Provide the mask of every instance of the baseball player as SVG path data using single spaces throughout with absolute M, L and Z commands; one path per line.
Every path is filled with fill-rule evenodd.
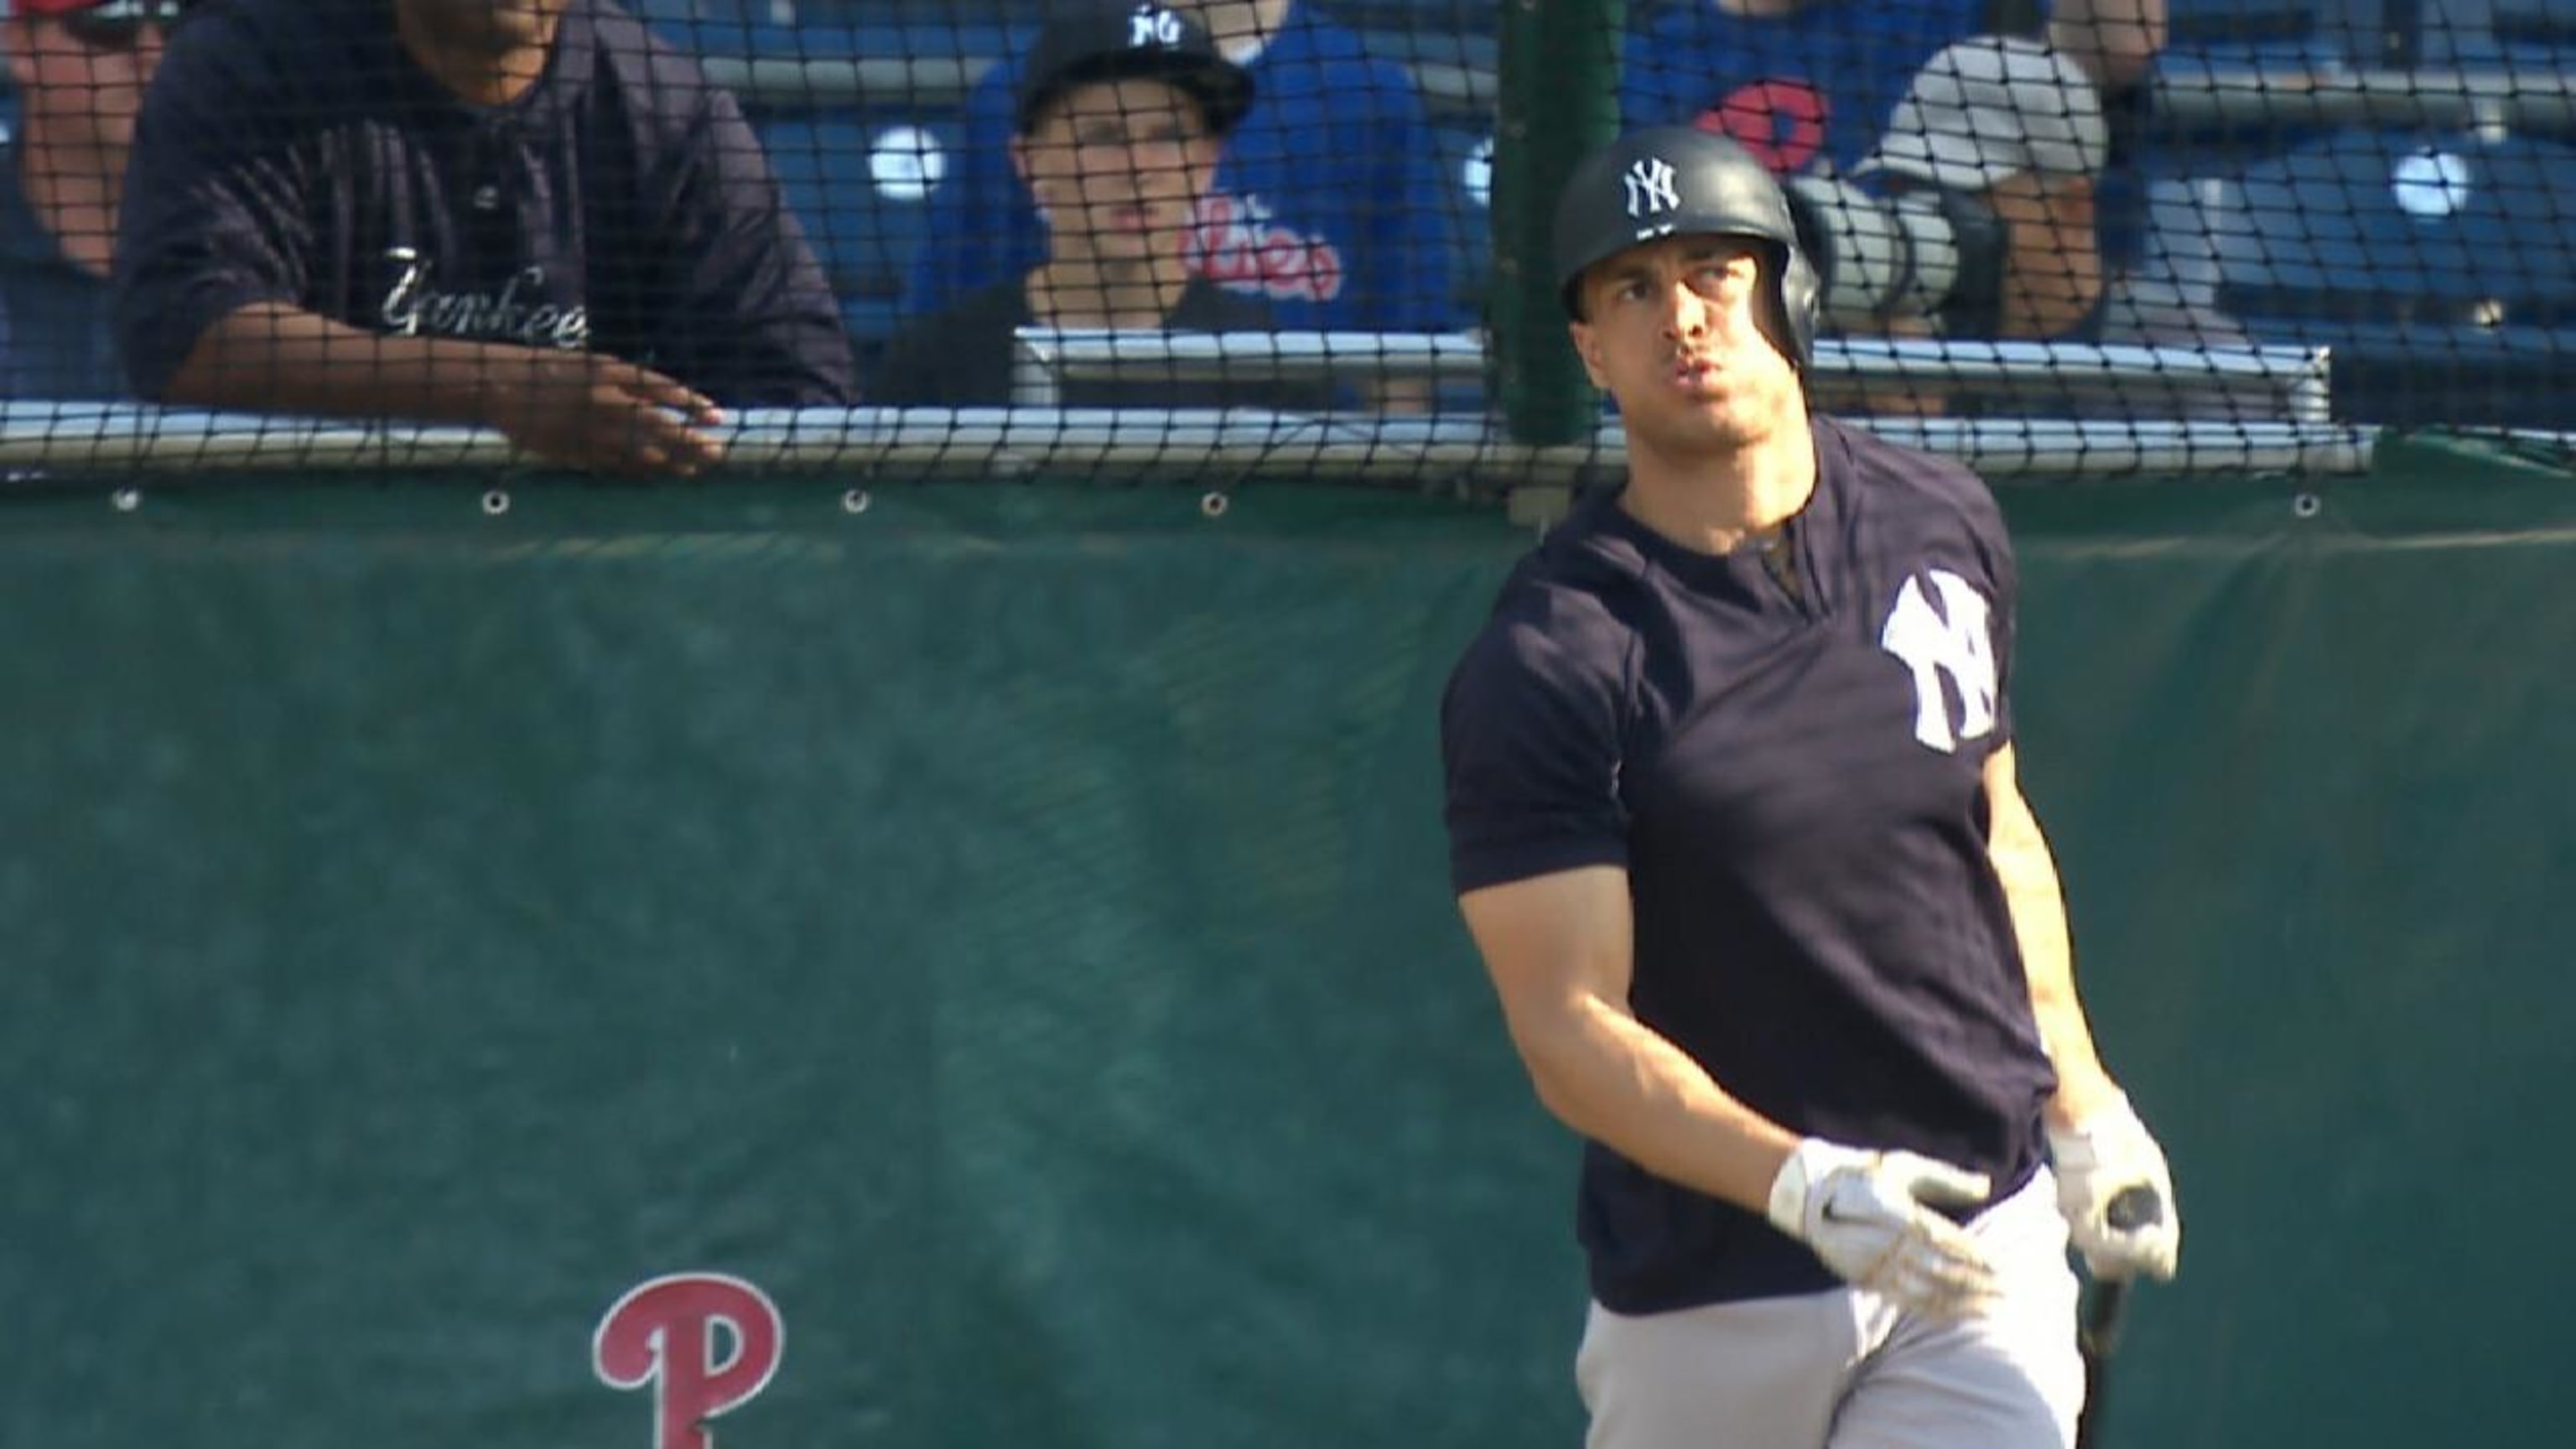
M 1442 718 L 1454 886 L 1540 1099 L 1586 1140 L 1579 1219 L 1594 1301 L 1576 1366 L 1597 1449 L 1723 1444 L 1732 1449 L 2017 1449 L 2068 1444 L 2083 1394 L 2068 1235 L 2098 1276 L 2174 1273 L 2180 1231 L 2164 1156 L 2096 1055 L 2074 982 L 2053 857 L 2017 785 L 2009 693 L 2017 575 L 1996 503 L 1971 472 L 1809 412 L 1803 397 L 1818 285 L 1769 170 L 1731 140 L 1677 126 L 1632 133 L 1582 162 L 1561 194 L 1554 238 L 1573 345 L 1620 409 L 1629 445 L 1625 488 L 1586 499 L 1519 567 L 1450 681 Z M 2115 1228 L 2106 1209 L 2124 1188 L 2153 1194 L 2155 1222 Z

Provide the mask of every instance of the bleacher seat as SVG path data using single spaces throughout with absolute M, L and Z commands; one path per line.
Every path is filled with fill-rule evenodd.
M 788 205 L 796 212 L 829 276 L 860 351 L 870 353 L 894 329 L 898 305 L 924 225 L 929 194 L 942 175 L 959 140 L 959 128 L 951 117 L 894 113 L 810 112 L 765 116 L 759 127 Z
M 1490 283 L 1492 135 L 1489 129 L 1441 124 L 1433 130 L 1443 188 L 1438 203 L 1444 207 L 1451 251 L 1451 275 L 1463 316 L 1480 318 Z
M 2258 340 L 2331 347 L 2335 406 L 2340 416 L 2373 423 L 2576 427 L 2576 396 L 2559 383 L 2576 359 L 2576 268 L 2570 265 L 2576 218 L 2576 148 L 2528 138 L 2426 137 L 2412 132 L 2342 131 L 2196 188 L 2207 204 L 2164 222 L 2205 231 L 2178 244 L 2200 246 L 2216 269 L 2218 306 Z

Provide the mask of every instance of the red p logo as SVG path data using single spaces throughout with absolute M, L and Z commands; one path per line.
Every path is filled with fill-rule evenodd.
M 631 1289 L 611 1307 L 594 1332 L 594 1368 L 601 1381 L 626 1391 L 652 1383 L 655 1389 L 655 1449 L 714 1449 L 706 1423 L 754 1397 L 764 1389 L 779 1365 L 785 1330 L 778 1309 L 757 1286 L 726 1275 L 695 1273 L 662 1276 Z

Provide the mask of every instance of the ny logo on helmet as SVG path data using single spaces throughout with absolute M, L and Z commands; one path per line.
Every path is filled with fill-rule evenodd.
M 1184 35 L 1181 19 L 1171 11 L 1153 4 L 1139 4 L 1130 15 L 1130 48 L 1177 46 Z
M 1633 163 L 1623 178 L 1626 195 L 1626 212 L 1632 218 L 1641 218 L 1649 214 L 1680 209 L 1675 168 L 1659 157 L 1646 157 Z

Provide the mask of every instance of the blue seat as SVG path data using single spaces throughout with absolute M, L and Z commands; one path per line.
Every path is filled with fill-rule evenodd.
M 897 307 L 924 229 L 928 198 L 959 142 L 960 128 L 951 116 L 907 113 L 807 112 L 765 118 L 759 126 L 787 205 L 798 215 L 862 346 L 882 340 L 896 325 Z
M 2576 214 L 2576 148 L 2529 138 L 2424 137 L 2411 132 L 2341 131 L 2203 187 L 2199 215 L 2166 222 L 2205 229 L 2198 243 L 2215 272 L 2217 306 L 2257 340 L 2331 347 L 2336 411 L 2356 421 L 2391 423 L 2576 427 L 2576 400 L 2557 381 L 2576 360 L 2576 269 L 2567 220 Z

